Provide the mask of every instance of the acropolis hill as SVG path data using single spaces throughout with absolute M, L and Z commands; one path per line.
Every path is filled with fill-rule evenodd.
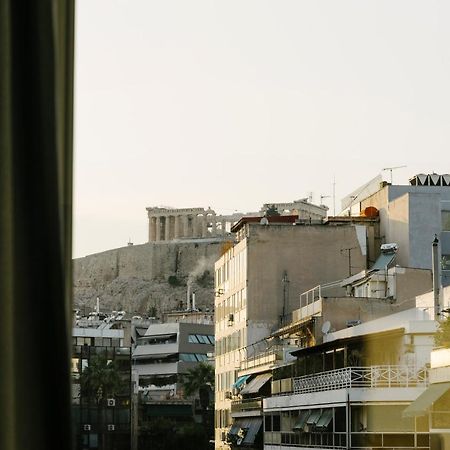
M 214 301 L 213 279 L 214 263 L 229 246 L 233 238 L 230 232 L 231 226 L 245 214 L 239 213 L 227 216 L 219 216 L 210 208 L 182 208 L 152 207 L 147 209 L 149 224 L 148 243 L 114 249 L 80 258 L 74 260 L 74 307 L 88 312 L 94 308 L 98 296 L 102 310 L 121 310 L 142 315 L 155 314 L 160 315 L 167 311 L 186 308 L 187 286 L 189 283 L 196 296 L 196 306 L 204 311 L 213 309 Z M 278 203 L 274 205 L 281 214 L 298 214 L 299 218 L 319 219 L 325 217 L 327 208 L 323 206 L 314 205 L 303 199 L 288 203 Z M 273 204 L 265 204 L 259 212 L 246 213 L 245 216 L 262 216 L 267 208 Z

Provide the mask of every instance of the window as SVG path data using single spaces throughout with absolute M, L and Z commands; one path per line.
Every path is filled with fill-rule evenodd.
M 442 231 L 450 231 L 450 211 L 446 211 L 444 209 L 441 214 L 442 222 Z

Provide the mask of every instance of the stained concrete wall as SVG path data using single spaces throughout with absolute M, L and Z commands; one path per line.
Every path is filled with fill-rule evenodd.
M 350 225 L 340 226 L 293 226 L 277 225 L 263 226 L 250 224 L 247 239 L 248 262 L 247 313 L 252 323 L 255 335 L 267 333 L 266 329 L 276 325 L 283 310 L 284 289 L 282 280 L 285 270 L 289 280 L 286 287 L 287 297 L 285 313 L 289 313 L 299 307 L 299 294 L 320 284 L 345 278 L 349 275 L 347 252 L 341 252 L 342 249 L 352 248 L 351 255 L 352 273 L 356 273 L 366 268 L 366 257 L 358 240 L 355 226 Z

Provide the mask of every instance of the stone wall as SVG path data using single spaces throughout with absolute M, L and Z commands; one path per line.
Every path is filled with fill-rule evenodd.
M 214 300 L 213 278 L 214 274 L 214 263 L 219 257 L 226 243 L 222 240 L 193 240 L 185 242 L 161 242 L 123 247 L 79 258 L 74 260 L 74 308 L 79 308 L 83 312 L 90 312 L 95 306 L 96 297 L 100 297 L 100 309 L 106 311 L 121 310 L 142 315 L 155 313 L 159 316 L 163 312 L 186 307 L 187 285 L 191 284 L 196 296 L 196 308 L 213 310 Z

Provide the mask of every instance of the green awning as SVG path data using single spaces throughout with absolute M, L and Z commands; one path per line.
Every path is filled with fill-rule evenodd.
M 445 383 L 440 383 L 432 384 L 413 402 L 403 411 L 402 416 L 405 417 L 415 417 L 422 416 L 426 415 L 428 410 L 432 404 L 436 401 L 450 389 L 450 381 Z
M 316 429 L 318 428 L 322 429 L 326 429 L 330 423 L 333 417 L 333 410 L 331 409 L 327 409 L 323 410 L 322 414 L 316 424 Z
M 237 389 L 241 387 L 248 379 L 252 375 L 245 375 L 240 377 L 239 377 L 232 386 L 232 388 L 236 388 Z
M 306 423 L 306 421 L 309 416 L 311 412 L 310 410 L 303 410 L 301 411 L 300 411 L 298 419 L 295 423 L 294 428 L 293 426 L 293 431 L 303 431 Z
M 310 426 L 315 426 L 319 419 L 321 415 L 321 409 L 313 409 L 310 414 L 306 421 L 306 424 Z

